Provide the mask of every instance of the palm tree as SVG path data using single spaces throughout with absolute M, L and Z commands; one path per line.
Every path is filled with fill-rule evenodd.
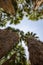
M 29 59 L 30 59 L 31 65 L 43 65 L 43 42 L 40 41 L 41 41 L 36 39 L 37 37 L 35 36 L 36 34 L 33 34 L 33 32 L 31 32 L 31 34 L 29 32 L 25 35 L 25 39 L 28 47 L 28 51 L 29 51 Z M 30 34 L 30 35 L 29 34 Z
M 22 38 L 21 39 L 22 42 L 23 35 L 24 37 L 24 32 L 23 31 L 19 31 L 19 32 L 21 36 L 20 38 L 19 37 L 18 31 L 16 30 L 15 32 L 15 29 L 8 27 L 8 28 L 4 30 L 0 30 L 0 50 L 1 48 L 0 53 L 0 65 L 27 65 L 27 61 L 25 55 L 24 48 L 23 48 L 21 43 L 20 45 L 16 43 L 18 43 L 18 40 L 20 43 L 19 39 Z M 8 58 L 9 56 L 9 60 Z M 5 47 L 5 48 L 4 49 L 4 47 Z M 2 51 L 2 52 L 1 53 L 1 51 Z M 3 60 L 4 60 L 4 61 L 3 62 Z
M 33 38 L 38 39 L 38 36 L 36 36 L 36 33 L 31 32 L 27 32 L 25 35 L 26 38 Z
M 3 8 L 3 11 L 9 14 L 13 15 L 17 14 L 15 12 L 17 11 L 17 7 L 16 9 L 17 5 L 17 2 L 15 0 L 11 1 L 13 0 L 0 0 L 0 8 Z
M 2 64 L 3 65 L 27 65 L 27 62 L 25 57 L 24 48 L 23 49 L 22 45 L 16 45 L 18 46 L 14 47 L 14 54 L 9 58 L 11 59 L 9 59 Z M 13 53 L 13 52 L 12 51 L 12 53 Z
M 0 28 L 0 59 L 8 53 L 13 47 L 14 46 L 18 43 L 19 39 L 19 34 L 16 32 L 12 31 L 12 29 L 10 28 L 2 30 Z

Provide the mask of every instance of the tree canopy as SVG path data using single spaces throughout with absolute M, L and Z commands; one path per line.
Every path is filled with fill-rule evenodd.
M 34 61 L 30 63 L 34 63 L 34 61 L 36 61 L 37 60 L 37 57 L 35 57 L 36 58 L 36 60 L 34 60 L 34 55 L 37 56 L 37 52 L 36 52 L 36 55 L 35 54 L 34 50 L 36 48 L 37 51 L 40 52 L 41 57 L 40 56 L 38 57 L 39 60 L 38 61 L 40 61 L 41 60 L 42 63 L 40 63 L 40 65 L 43 64 L 43 61 L 42 61 L 43 60 L 43 45 L 41 43 L 43 43 L 43 42 L 42 42 L 39 40 L 37 39 L 38 38 L 35 33 L 33 34 L 33 32 L 30 33 L 30 32 L 28 32 L 25 35 L 24 32 L 19 30 L 19 29 L 14 29 L 9 27 L 3 30 L 0 29 L 0 48 L 1 50 L 0 50 L 0 65 L 30 65 L 27 62 L 24 48 L 22 47 L 22 41 L 24 41 L 26 44 L 28 48 L 28 51 L 30 51 L 30 55 L 31 57 L 30 57 L 30 59 L 32 61 L 32 59 L 33 59 Z M 0 26 L 5 26 L 7 22 L 9 22 L 10 21 L 10 24 L 15 24 L 16 25 L 16 24 L 19 24 L 20 22 L 23 19 L 24 16 L 26 16 L 28 19 L 35 21 L 40 19 L 43 19 L 43 0 L 0 0 Z M 33 51 L 33 54 L 32 55 L 33 55 L 33 57 L 31 56 L 31 51 Z M 39 48 L 41 48 L 41 50 L 39 50 Z M 38 44 L 39 44 L 39 47 L 38 47 Z M 33 47 L 33 45 L 36 45 Z M 30 50 L 29 50 L 29 47 L 30 47 Z M 36 62 L 36 65 L 37 65 L 37 62 Z M 36 44 L 36 42 L 38 43 Z M 40 57 L 40 60 L 39 57 Z M 34 44 L 32 45 L 32 44 Z M 30 46 L 28 47 L 28 46 Z M 41 47 L 42 46 L 42 48 Z M 33 48 L 31 49 L 31 48 Z M 37 49 L 38 48 L 38 50 Z M 30 51 L 30 50 L 32 50 Z M 31 58 L 33 58 L 31 59 Z M 42 60 L 41 59 L 42 58 Z M 40 43 L 40 44 L 39 43 Z M 32 47 L 31 46 L 32 46 Z M 42 51 L 42 52 L 41 52 Z M 39 54 L 39 53 L 38 53 Z M 33 64 L 32 65 L 33 65 Z
M 17 24 L 20 23 L 20 22 L 23 18 L 23 16 L 29 17 L 27 18 L 34 21 L 35 20 L 43 19 L 43 0 L 39 1 L 40 0 L 15 0 L 11 1 L 13 0 L 9 0 L 5 1 L 7 0 L 3 1 L 5 0 L 0 0 L 0 25 L 4 26 L 2 25 L 5 25 L 9 20 L 11 25 L 13 22 L 13 24 Z

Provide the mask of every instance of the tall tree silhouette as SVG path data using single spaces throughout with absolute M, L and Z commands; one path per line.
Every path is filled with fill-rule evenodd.
M 28 35 L 28 37 L 27 36 L 25 41 L 27 42 L 28 50 L 29 51 L 29 59 L 30 59 L 31 65 L 43 65 L 43 42 L 40 41 L 41 41 L 36 39 L 37 37 L 35 36 L 35 34 L 32 35 L 32 32 L 30 36 Z M 35 37 L 36 37 L 36 38 Z

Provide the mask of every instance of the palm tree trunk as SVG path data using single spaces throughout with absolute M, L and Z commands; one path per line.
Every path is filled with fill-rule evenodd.
M 39 6 L 43 3 L 43 0 L 36 0 L 35 7 L 34 6 L 35 10 L 37 10 Z
M 35 39 L 28 38 L 27 40 L 27 44 L 29 53 L 29 57 L 31 64 L 32 65 L 43 65 L 43 42 L 39 41 Z
M 0 0 L 0 8 L 3 8 L 5 12 L 10 14 L 15 15 L 15 10 L 13 4 L 13 3 L 16 4 L 13 2 L 12 4 L 12 0 Z M 15 2 L 16 2 L 17 1 L 15 1 Z M 13 0 L 13 1 L 14 1 L 14 0 Z
M 14 30 L 7 30 L 9 29 L 1 30 L 0 28 L 0 59 L 8 53 L 13 47 L 14 46 L 18 43 L 19 39 L 19 37 L 18 33 L 13 31 Z

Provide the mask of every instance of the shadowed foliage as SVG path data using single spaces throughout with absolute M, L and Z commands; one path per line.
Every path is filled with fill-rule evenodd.
M 0 28 L 0 57 L 1 59 L 4 55 L 5 57 L 5 54 L 9 53 L 7 52 L 11 50 L 16 43 L 18 43 L 19 39 L 19 37 L 18 33 L 13 30 L 9 28 L 2 30 Z
M 11 53 L 15 52 L 14 53 L 10 58 L 11 59 L 9 59 L 1 64 L 4 65 L 27 65 L 27 63 L 25 55 L 24 48 L 23 49 L 22 45 L 18 45 L 14 47 L 13 50 L 15 50 Z
M 14 55 L 16 54 L 12 55 L 12 57 L 1 65 L 14 65 L 14 63 L 10 63 L 13 61 L 14 62 L 16 56 Z
M 35 21 L 41 19 L 43 19 L 43 0 L 0 0 L 0 26 L 5 26 L 8 21 L 10 21 L 10 24 L 19 24 L 21 20 L 22 20 L 24 16 L 28 17 L 28 19 Z M 9 14 L 10 14 L 10 15 L 9 16 Z M 14 15 L 15 15 L 15 16 L 14 17 Z M 3 21 L 4 21 L 4 22 L 3 23 Z

